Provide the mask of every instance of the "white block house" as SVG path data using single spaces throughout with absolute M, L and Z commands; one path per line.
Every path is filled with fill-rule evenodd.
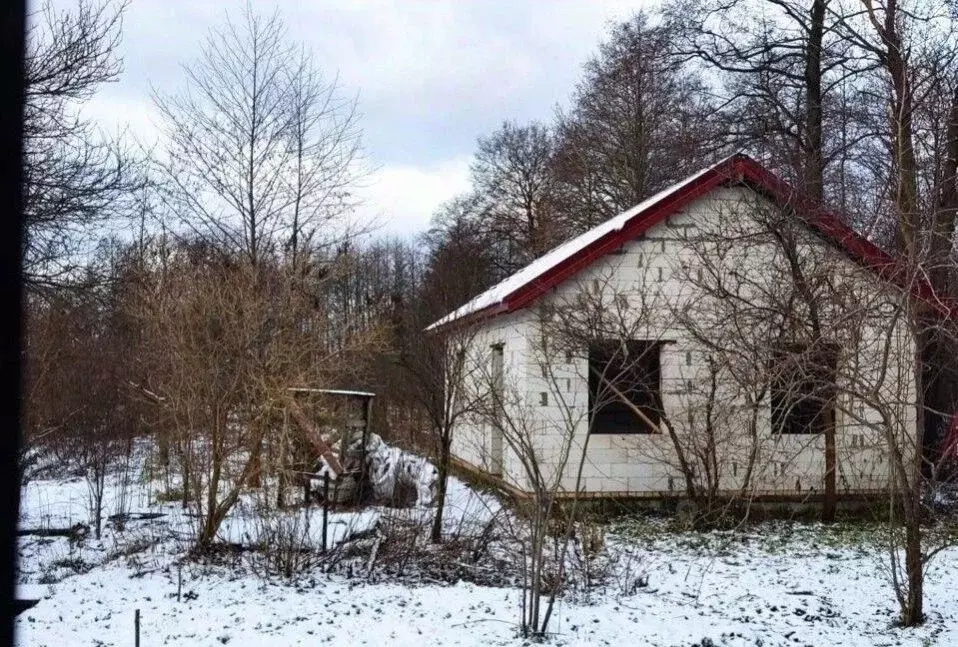
M 643 497 L 683 496 L 689 483 L 718 495 L 800 498 L 821 494 L 826 478 L 826 452 L 833 451 L 836 489 L 840 494 L 868 494 L 888 487 L 887 449 L 890 437 L 907 449 L 915 433 L 917 415 L 910 313 L 922 303 L 921 289 L 905 290 L 894 283 L 897 262 L 833 216 L 796 197 L 791 188 L 748 157 L 735 154 L 558 247 L 430 326 L 430 330 L 464 346 L 469 360 L 460 397 L 474 403 L 453 432 L 452 454 L 459 466 L 496 478 L 518 493 L 531 491 L 535 479 L 563 495 Z

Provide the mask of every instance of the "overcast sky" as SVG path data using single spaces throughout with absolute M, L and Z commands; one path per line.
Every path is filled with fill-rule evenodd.
M 256 12 L 269 13 L 278 6 L 292 37 L 312 48 L 318 64 L 328 73 L 338 73 L 344 90 L 358 94 L 367 158 L 377 170 L 364 191 L 363 214 L 384 223 L 381 233 L 406 235 L 424 230 L 437 205 L 468 187 L 468 165 L 477 137 L 494 129 L 504 120 L 550 120 L 557 105 L 565 104 L 581 72 L 581 65 L 594 53 L 610 22 L 626 19 L 650 0 L 501 0 L 309 1 L 251 1 Z M 154 133 L 155 112 L 150 99 L 151 85 L 163 94 L 177 91 L 182 81 L 181 65 L 193 59 L 207 30 L 242 8 L 241 0 L 132 0 L 125 14 L 122 51 L 125 69 L 122 81 L 104 88 L 87 109 L 107 127 L 126 125 L 146 140 Z

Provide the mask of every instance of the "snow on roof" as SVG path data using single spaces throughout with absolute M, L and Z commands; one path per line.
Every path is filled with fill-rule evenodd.
M 289 387 L 288 390 L 294 392 L 302 392 L 317 393 L 331 395 L 348 396 L 365 397 L 370 398 L 375 397 L 376 393 L 363 391 L 338 389 L 324 389 L 304 387 Z
M 506 298 L 517 290 L 535 281 L 564 260 L 610 233 L 622 229 L 627 222 L 671 195 L 678 192 L 704 175 L 728 162 L 736 155 L 732 155 L 651 196 L 633 207 L 615 216 L 578 236 L 559 245 L 518 271 L 474 298 L 462 306 L 428 326 L 425 331 L 434 330 L 464 317 L 502 303 Z

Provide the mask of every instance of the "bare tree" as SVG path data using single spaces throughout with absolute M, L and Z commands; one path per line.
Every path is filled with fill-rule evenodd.
M 411 335 L 397 357 L 405 387 L 399 392 L 418 404 L 424 412 L 430 427 L 437 461 L 438 479 L 435 501 L 436 509 L 430 533 L 431 542 L 438 543 L 442 541 L 444 512 L 448 482 L 451 468 L 451 452 L 454 430 L 461 419 L 475 410 L 475 404 L 467 386 L 472 378 L 473 365 L 466 358 L 474 332 L 467 328 L 448 331 L 440 336 Z
M 466 360 L 472 368 L 465 386 L 475 406 L 471 414 L 473 420 L 492 428 L 501 439 L 502 447 L 492 449 L 491 461 L 498 462 L 507 482 L 528 494 L 515 500 L 523 521 L 514 528 L 514 538 L 521 547 L 522 590 L 520 627 L 523 636 L 542 637 L 547 634 L 552 608 L 564 580 L 564 559 L 573 530 L 575 506 L 588 444 L 588 435 L 584 443 L 577 433 L 587 421 L 588 411 L 562 387 L 569 374 L 557 361 L 560 351 L 551 343 L 545 328 L 536 326 L 527 335 L 531 360 L 542 369 L 544 397 L 552 403 L 554 416 L 541 420 L 540 402 L 531 401 L 517 370 L 506 368 L 500 347 L 483 346 L 484 336 L 476 336 L 466 353 Z M 562 546 L 550 556 L 548 539 L 555 534 Z M 560 513 L 560 498 L 566 498 L 571 506 L 564 518 Z M 576 473 L 569 479 L 569 468 Z
M 262 18 L 248 7 L 237 21 L 228 19 L 225 25 L 210 32 L 198 61 L 184 68 L 189 88 L 180 95 L 155 98 L 163 120 L 166 145 L 157 162 L 161 183 L 162 207 L 190 232 L 243 251 L 251 265 L 287 249 L 296 257 L 305 256 L 320 243 L 314 233 L 339 220 L 354 202 L 349 192 L 360 175 L 359 134 L 355 101 L 343 99 L 337 81 L 325 79 L 315 68 L 308 52 L 298 53 L 288 41 L 285 28 L 278 14 Z
M 471 168 L 474 188 L 482 202 L 481 226 L 485 230 L 494 249 L 503 248 L 496 255 L 500 271 L 505 275 L 511 274 L 553 246 L 562 237 L 552 210 L 554 182 L 551 166 L 553 143 L 552 135 L 547 128 L 535 123 L 523 127 L 506 121 L 500 128 L 488 136 L 480 138 Z
M 810 198 L 824 203 L 826 167 L 845 158 L 858 138 L 827 138 L 826 132 L 840 129 L 828 128 L 853 113 L 840 110 L 841 102 L 836 100 L 848 78 L 856 75 L 862 68 L 849 45 L 839 34 L 841 3 L 828 0 L 801 2 L 771 0 L 674 1 L 665 11 L 681 40 L 676 47 L 679 55 L 695 57 L 710 68 L 726 75 L 727 83 L 719 90 L 727 95 L 725 108 L 736 115 L 737 126 L 732 136 L 740 147 L 754 148 L 771 165 L 796 182 Z M 841 122 L 843 133 L 847 132 L 847 122 Z
M 133 159 L 119 139 L 113 140 L 97 132 L 92 122 L 80 115 L 80 107 L 94 95 L 99 86 L 118 80 L 122 67 L 117 54 L 124 3 L 82 1 L 70 10 L 57 9 L 48 1 L 30 15 L 25 70 L 24 143 L 24 216 L 25 220 L 24 279 L 29 289 L 66 283 L 78 277 L 79 254 L 87 249 L 93 227 L 126 213 L 132 192 L 140 184 Z
M 353 192 L 362 175 L 361 140 L 356 100 L 344 97 L 337 78 L 328 79 L 319 72 L 309 52 L 303 50 L 296 64 L 286 69 L 290 118 L 289 131 L 293 157 L 291 177 L 287 180 L 293 199 L 284 248 L 290 256 L 294 267 L 299 265 L 303 251 L 307 254 L 316 245 L 324 242 L 316 237 L 324 227 L 337 225 L 356 203 Z
M 600 45 L 598 55 L 586 64 L 584 77 L 577 86 L 569 111 L 558 116 L 553 170 L 556 177 L 557 208 L 573 233 L 582 231 L 630 207 L 700 168 L 705 160 L 711 159 L 724 148 L 714 119 L 715 107 L 707 85 L 696 72 L 673 54 L 676 35 L 668 25 L 655 24 L 650 16 L 641 12 L 631 20 L 612 26 L 607 40 Z
M 925 424 L 946 417 L 958 400 L 953 360 L 954 336 L 942 333 L 936 301 L 946 298 L 955 269 L 952 253 L 954 237 L 954 166 L 950 152 L 952 145 L 951 97 L 945 92 L 944 118 L 937 121 L 938 144 L 930 147 L 937 154 L 931 181 L 923 183 L 924 175 L 916 120 L 934 111 L 927 106 L 943 96 L 939 90 L 943 78 L 953 82 L 955 54 L 958 50 L 953 34 L 953 16 L 947 15 L 939 5 L 917 2 L 913 8 L 898 2 L 879 4 L 864 0 L 859 21 L 844 20 L 842 33 L 882 69 L 882 80 L 891 91 L 887 94 L 890 194 L 888 198 L 895 234 L 895 246 L 901 259 L 900 283 L 932 293 L 933 309 L 931 316 L 910 302 L 903 304 L 903 317 L 912 328 L 916 341 L 914 377 L 921 402 L 914 445 L 918 456 L 903 450 L 893 454 L 895 469 L 894 481 L 905 531 L 903 577 L 897 577 L 897 553 L 893 544 L 891 554 L 896 575 L 895 582 L 904 624 L 910 626 L 923 622 L 923 572 L 925 559 L 932 551 L 923 549 L 922 525 L 923 459 L 928 431 L 938 435 L 934 424 Z
M 482 197 L 475 192 L 457 197 L 442 205 L 434 215 L 429 229 L 423 239 L 428 253 L 427 264 L 429 275 L 425 280 L 446 285 L 440 292 L 448 295 L 448 299 L 457 307 L 505 276 L 498 267 L 485 225 L 482 220 L 483 208 Z M 468 271 L 456 272 L 454 268 L 460 262 L 466 265 Z
M 310 291 L 308 277 L 346 267 L 338 257 L 346 250 L 350 234 L 345 219 L 355 201 L 351 193 L 361 175 L 360 138 L 355 100 L 344 98 L 336 79 L 327 79 L 315 68 L 311 56 L 288 42 L 285 26 L 277 12 L 265 18 L 247 7 L 238 20 L 227 19 L 225 25 L 210 32 L 198 61 L 186 67 L 187 89 L 179 95 L 155 98 L 164 123 L 165 145 L 156 158 L 160 216 L 172 219 L 176 229 L 226 250 L 241 250 L 251 268 L 287 255 L 298 270 L 301 290 Z M 254 459 L 251 484 L 260 483 L 261 443 L 254 434 L 249 437 Z
M 444 277 L 438 277 L 424 288 L 407 313 L 407 332 L 399 342 L 397 361 L 399 368 L 399 379 L 403 385 L 397 390 L 401 396 L 416 403 L 424 413 L 430 427 L 438 471 L 438 484 L 435 501 L 436 509 L 430 533 L 431 542 L 438 543 L 442 540 L 444 511 L 451 465 L 453 434 L 461 419 L 474 412 L 476 407 L 475 396 L 470 390 L 476 368 L 468 356 L 475 333 L 473 328 L 459 327 L 437 333 L 426 328 L 448 302 L 452 282 Z

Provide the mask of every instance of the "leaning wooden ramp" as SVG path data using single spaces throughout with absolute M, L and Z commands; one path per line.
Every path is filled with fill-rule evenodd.
M 356 390 L 322 389 L 303 387 L 290 387 L 285 419 L 294 422 L 300 442 L 308 447 L 317 464 L 320 460 L 325 464 L 328 479 L 323 488 L 323 498 L 333 503 L 362 503 L 369 491 L 365 468 L 366 450 L 371 431 L 371 416 L 374 393 Z M 333 424 L 334 432 L 325 435 L 314 418 L 307 413 L 298 399 L 310 396 L 319 398 L 322 403 L 320 417 Z M 299 478 L 306 479 L 306 501 L 308 505 L 310 481 L 315 473 L 315 465 L 311 465 L 312 473 L 297 474 Z
M 300 432 L 304 434 L 311 447 L 315 450 L 318 456 L 325 460 L 330 472 L 330 479 L 337 480 L 343 473 L 343 467 L 331 444 L 327 443 L 313 422 L 309 419 L 295 400 L 291 399 L 287 405 L 288 410 L 290 415 L 300 428 Z

